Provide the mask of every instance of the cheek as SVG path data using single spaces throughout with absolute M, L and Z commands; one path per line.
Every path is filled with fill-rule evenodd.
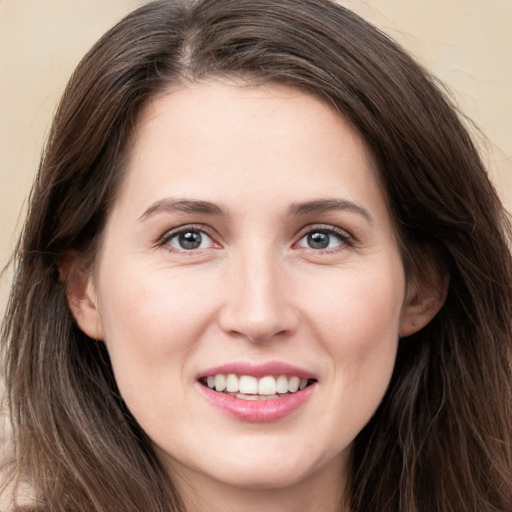
M 162 425 L 174 425 L 180 418 L 176 416 L 187 410 L 192 387 L 182 385 L 192 378 L 186 370 L 188 361 L 200 342 L 214 310 L 214 297 L 207 291 L 215 288 L 201 276 L 186 272 L 173 273 L 171 269 L 138 266 L 132 265 L 129 270 L 120 266 L 103 274 L 101 319 L 103 323 L 105 338 L 117 385 L 125 403 L 144 431 L 153 432 Z M 197 292 L 204 289 L 204 293 Z
M 154 382 L 182 378 L 184 364 L 196 347 L 214 312 L 215 304 L 212 294 L 207 291 L 214 288 L 198 273 L 177 273 L 169 269 L 146 268 L 133 265 L 129 270 L 120 266 L 104 272 L 101 280 L 100 297 L 101 320 L 105 337 L 105 341 L 112 363 L 117 382 L 123 396 L 140 394 L 140 390 Z
M 318 419 L 318 425 L 325 425 L 325 431 L 316 433 L 331 440 L 338 449 L 348 446 L 372 417 L 382 400 L 389 385 L 395 362 L 399 336 L 398 332 L 403 294 L 402 282 L 382 279 L 376 281 L 372 276 L 360 274 L 352 278 L 344 280 L 342 289 L 333 283 L 331 294 L 318 295 L 312 303 L 315 308 L 310 310 L 315 319 L 314 324 L 318 338 L 322 339 L 322 346 L 329 356 L 325 358 L 326 373 L 330 379 L 324 384 L 332 391 Z
M 337 273 L 328 275 L 323 279 L 318 279 L 306 284 L 300 295 L 304 297 L 302 308 L 309 317 L 310 322 L 320 329 L 332 348 L 356 354 L 386 342 L 387 337 L 398 338 L 405 286 L 403 274 L 400 266 L 386 265 L 382 271 L 375 271 L 369 266 L 365 268 L 341 269 Z
M 393 355 L 398 341 L 401 306 L 401 293 L 393 293 L 392 288 L 381 284 L 359 282 L 357 294 L 348 294 L 340 301 L 340 308 L 343 312 L 338 318 L 338 328 L 342 333 L 341 339 L 331 338 L 331 346 L 337 355 L 336 359 L 340 361 L 350 360 L 352 365 L 366 364 L 370 362 L 378 363 L 378 360 L 382 358 L 387 362 L 389 354 Z
M 204 274 L 196 272 L 177 272 L 172 269 L 158 268 L 148 268 L 141 265 L 129 268 L 118 268 L 110 272 L 105 272 L 100 283 L 100 316 L 108 343 L 114 343 L 121 332 L 124 338 L 123 346 L 139 335 L 146 341 L 142 347 L 135 339 L 135 348 L 142 349 L 151 345 L 164 347 L 175 342 L 180 343 L 180 338 L 176 333 L 186 336 L 194 327 L 201 325 L 201 316 L 207 314 L 204 308 L 205 304 L 212 304 L 207 291 L 212 288 L 205 281 Z
M 322 346 L 329 356 L 326 360 L 326 364 L 331 366 L 329 374 L 333 376 L 334 381 L 333 386 L 347 398 L 349 403 L 356 407 L 366 400 L 375 408 L 386 391 L 394 366 L 399 336 L 401 313 L 404 296 L 404 279 L 400 266 L 389 266 L 386 272 L 373 273 L 368 271 L 340 273 L 340 279 L 330 281 L 323 291 L 310 296 L 309 313 L 310 323 L 316 331 L 315 336 L 322 340 Z

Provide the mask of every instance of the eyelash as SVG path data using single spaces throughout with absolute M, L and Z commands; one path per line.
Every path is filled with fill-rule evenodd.
M 185 225 L 167 232 L 161 237 L 157 245 L 160 246 L 166 246 L 172 252 L 190 253 L 191 254 L 195 252 L 201 248 L 194 249 L 176 248 L 170 247 L 170 242 L 175 238 L 188 233 L 198 233 L 202 235 L 206 235 L 211 241 L 214 247 L 220 247 L 219 243 L 216 243 L 213 236 L 209 232 L 210 230 L 206 229 L 206 227 L 202 225 Z
M 309 247 L 303 247 L 306 249 L 315 253 L 327 254 L 339 252 L 346 248 L 350 248 L 356 246 L 356 239 L 346 231 L 337 227 L 330 225 L 317 225 L 315 226 L 309 226 L 302 231 L 299 240 L 293 245 L 298 245 L 302 240 L 309 236 L 316 234 L 328 235 L 330 237 L 336 237 L 340 243 L 334 248 L 321 248 L 321 249 Z
M 301 231 L 299 240 L 293 244 L 294 247 L 298 246 L 313 252 L 322 254 L 339 252 L 345 248 L 355 247 L 356 243 L 355 239 L 346 231 L 331 225 L 319 225 L 315 226 L 309 226 Z M 202 249 L 200 247 L 188 249 L 184 248 L 175 248 L 170 246 L 170 242 L 175 238 L 188 233 L 197 233 L 201 235 L 206 235 L 211 242 L 214 248 L 220 247 L 208 230 L 204 225 L 185 225 L 167 232 L 159 239 L 158 246 L 166 246 L 172 252 L 179 252 L 192 254 Z M 315 234 L 327 235 L 338 239 L 339 243 L 335 248 L 317 248 L 302 246 L 299 245 L 301 241 Z

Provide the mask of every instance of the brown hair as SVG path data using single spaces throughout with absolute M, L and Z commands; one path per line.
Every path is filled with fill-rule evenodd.
M 472 142 L 457 113 L 431 77 L 384 34 L 344 8 L 326 0 L 160 0 L 139 8 L 104 35 L 80 63 L 68 86 L 56 115 L 31 196 L 28 217 L 15 254 L 16 273 L 2 335 L 9 398 L 16 443 L 15 480 L 27 479 L 34 487 L 42 509 L 54 512 L 90 511 L 184 511 L 183 505 L 152 452 L 148 441 L 119 396 L 104 345 L 88 338 L 77 327 L 67 306 L 65 288 L 59 278 L 59 265 L 70 253 L 93 256 L 111 205 L 122 178 L 124 145 L 139 111 L 149 98 L 181 82 L 221 75 L 241 77 L 254 83 L 279 82 L 315 94 L 336 108 L 360 131 L 378 163 L 378 169 L 396 224 L 408 277 L 425 281 L 436 277 L 442 267 L 451 275 L 446 305 L 429 325 L 411 337 L 401 340 L 393 379 L 380 408 L 355 441 L 350 497 L 352 512 L 512 511 L 512 335 L 511 328 L 512 282 L 509 223 Z

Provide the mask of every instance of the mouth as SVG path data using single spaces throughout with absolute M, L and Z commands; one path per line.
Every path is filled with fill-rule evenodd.
M 318 381 L 315 375 L 299 367 L 278 361 L 272 361 L 262 364 L 255 364 L 248 362 L 235 362 L 211 368 L 198 375 L 196 380 L 197 388 L 206 400 L 218 410 L 227 416 L 243 422 L 260 423 L 274 422 L 296 414 L 299 410 L 303 410 L 310 398 L 315 394 L 318 387 Z
M 294 375 L 265 375 L 261 377 L 257 377 L 252 375 L 239 375 L 232 373 L 218 373 L 202 377 L 199 381 L 202 385 L 218 393 L 240 399 L 245 400 L 272 400 L 289 397 L 301 391 L 315 383 L 316 379 L 307 378 Z

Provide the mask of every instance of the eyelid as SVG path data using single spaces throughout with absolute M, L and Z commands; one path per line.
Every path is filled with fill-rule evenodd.
M 341 251 L 348 247 L 352 247 L 356 245 L 357 241 L 353 235 L 345 229 L 329 224 L 310 224 L 301 229 L 295 237 L 296 241 L 292 244 L 295 248 L 303 237 L 315 231 L 327 233 L 339 237 L 342 246 L 338 248 L 315 249 L 311 248 L 309 250 L 316 253 L 331 253 Z M 167 245 L 170 252 L 177 252 L 190 253 L 199 251 L 202 249 L 186 250 L 181 250 L 169 247 L 168 242 L 174 237 L 184 232 L 191 231 L 199 231 L 205 234 L 212 240 L 214 248 L 219 248 L 223 246 L 218 242 L 218 235 L 209 226 L 202 224 L 196 224 L 184 224 L 168 230 L 157 240 L 156 245 L 158 247 Z
M 213 248 L 221 247 L 221 244 L 216 240 L 217 238 L 212 229 L 203 224 L 184 224 L 166 231 L 158 240 L 156 244 L 159 247 L 167 245 L 168 251 L 175 252 L 190 253 L 199 251 L 202 249 L 186 250 L 180 250 L 172 247 L 167 243 L 174 237 L 184 232 L 191 231 L 198 231 L 208 236 L 213 241 Z
M 302 248 L 317 253 L 332 253 L 342 251 L 348 247 L 354 247 L 357 243 L 357 241 L 353 235 L 345 229 L 329 224 L 311 224 L 301 229 L 296 237 L 297 241 L 292 245 L 295 247 L 306 236 L 311 233 L 318 232 L 322 232 L 339 237 L 342 246 L 334 248 L 316 249 L 304 247 Z

